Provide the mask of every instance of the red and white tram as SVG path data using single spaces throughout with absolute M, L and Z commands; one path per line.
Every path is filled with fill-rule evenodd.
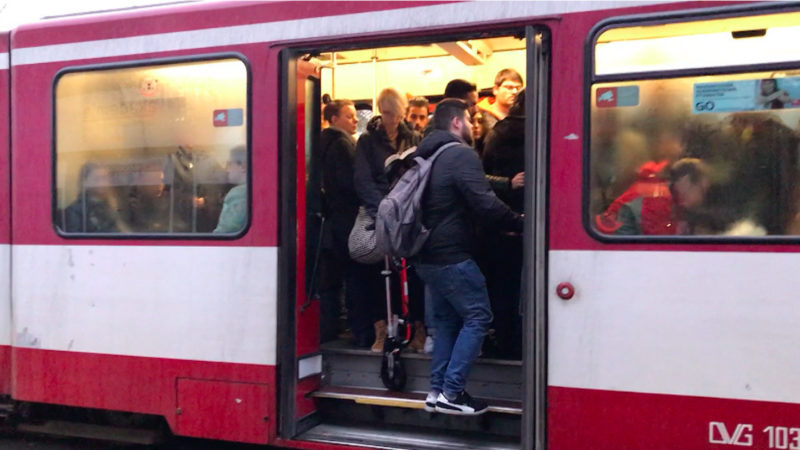
M 244 2 L 196 3 L 45 20 L 0 35 L 0 210 L 0 282 L 9 288 L 0 294 L 0 391 L 21 429 L 86 436 L 76 417 L 98 429 L 150 432 L 160 426 L 179 436 L 314 449 L 347 447 L 418 448 L 687 449 L 737 447 L 800 449 L 799 312 L 794 291 L 800 221 L 800 4 L 701 2 Z M 521 361 L 480 360 L 470 381 L 494 407 L 480 419 L 442 418 L 422 412 L 427 358 L 409 355 L 410 387 L 404 394 L 380 390 L 377 360 L 365 352 L 319 342 L 320 308 L 307 293 L 314 255 L 314 150 L 319 129 L 321 94 L 371 101 L 377 90 L 391 84 L 437 101 L 450 78 L 464 78 L 486 89 L 503 66 L 522 72 L 526 87 L 526 225 L 522 292 L 523 354 Z M 692 227 L 651 225 L 663 218 L 663 188 L 638 193 L 641 230 L 625 235 L 605 213 L 636 184 L 645 164 L 699 159 L 708 168 L 702 206 L 684 218 Z M 247 225 L 235 231 L 213 232 L 228 183 L 224 167 L 234 147 L 247 148 Z

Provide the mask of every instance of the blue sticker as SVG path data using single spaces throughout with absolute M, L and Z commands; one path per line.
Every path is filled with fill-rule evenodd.
M 704 83 L 698 83 L 694 85 L 692 114 L 736 112 L 773 109 L 800 108 L 800 77 L 790 77 L 788 78 L 768 78 L 762 79 Z
M 693 102 L 692 110 L 692 114 L 707 113 L 734 112 L 743 111 L 750 111 L 755 109 L 755 92 L 756 80 L 741 80 L 739 81 L 734 81 L 703 83 L 698 83 L 694 84 Z

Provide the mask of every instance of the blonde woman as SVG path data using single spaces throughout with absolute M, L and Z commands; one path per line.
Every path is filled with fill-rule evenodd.
M 381 91 L 377 100 L 379 115 L 372 118 L 368 124 L 366 130 L 358 139 L 356 150 L 354 179 L 356 191 L 362 204 L 373 218 L 376 214 L 378 206 L 381 200 L 389 191 L 390 183 L 385 172 L 385 160 L 393 154 L 399 153 L 419 143 L 419 136 L 410 129 L 403 121 L 407 105 L 406 97 L 393 88 L 386 88 Z
M 377 100 L 379 115 L 372 118 L 357 142 L 354 166 L 354 185 L 361 204 L 371 216 L 375 218 L 380 200 L 390 191 L 390 182 L 385 171 L 385 162 L 388 157 L 418 144 L 420 137 L 405 124 L 404 118 L 407 107 L 407 101 L 404 95 L 392 88 L 386 88 L 381 91 Z M 371 351 L 381 352 L 386 338 L 386 313 L 380 300 L 383 296 L 383 284 L 380 273 L 382 263 L 374 266 L 361 266 L 364 271 L 363 282 L 356 288 L 370 291 L 357 296 L 365 301 L 363 305 L 354 305 L 351 317 L 351 326 L 353 334 L 359 340 L 360 336 L 375 334 L 375 340 Z

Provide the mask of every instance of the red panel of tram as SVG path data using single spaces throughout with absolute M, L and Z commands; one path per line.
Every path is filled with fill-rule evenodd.
M 263 443 L 268 442 L 268 425 L 271 421 L 269 416 L 274 399 L 272 395 L 273 386 L 264 384 L 236 383 L 204 380 L 178 379 L 177 394 L 177 406 L 179 413 L 177 420 L 177 430 L 181 435 L 217 439 L 232 440 L 242 442 Z M 208 430 L 216 430 L 210 434 Z

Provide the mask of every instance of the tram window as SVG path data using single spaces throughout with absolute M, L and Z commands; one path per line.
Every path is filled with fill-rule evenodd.
M 604 31 L 598 36 L 595 47 L 595 75 L 605 75 L 689 69 L 792 62 L 800 49 L 798 37 L 800 30 L 800 12 L 781 13 L 654 25 L 613 28 Z
M 591 185 L 590 214 L 596 230 L 606 234 L 639 235 L 794 235 L 800 233 L 800 174 L 797 127 L 800 122 L 800 75 L 773 79 L 774 73 L 749 73 L 744 74 L 598 84 L 592 87 L 591 136 Z M 682 167 L 694 176 L 675 172 Z
M 595 72 L 590 94 L 589 181 L 589 222 L 594 230 L 605 235 L 715 236 L 783 236 L 800 234 L 800 133 L 800 70 L 765 70 L 723 74 L 681 75 L 655 77 L 640 74 L 679 69 L 692 69 L 701 64 L 693 51 L 676 51 L 676 42 L 685 50 L 695 42 L 699 47 L 727 32 L 728 45 L 717 53 L 740 56 L 743 43 L 736 40 L 736 31 L 747 22 L 748 26 L 767 26 L 764 17 L 771 17 L 776 27 L 746 34 L 757 37 L 745 44 L 751 50 L 742 61 L 724 61 L 716 54 L 704 68 L 763 61 L 757 58 L 775 54 L 767 37 L 800 31 L 772 15 L 743 22 L 742 18 L 642 27 L 621 28 L 603 32 L 597 40 Z M 627 47 L 650 46 L 649 56 L 600 49 L 614 43 Z M 785 45 L 797 42 L 796 36 Z
M 248 70 L 241 60 L 230 58 L 217 60 L 68 72 L 58 78 L 55 88 L 55 201 L 54 222 L 59 231 L 66 234 L 128 235 L 133 234 L 207 234 L 211 236 L 237 235 L 248 223 L 249 152 L 247 147 L 248 101 Z

